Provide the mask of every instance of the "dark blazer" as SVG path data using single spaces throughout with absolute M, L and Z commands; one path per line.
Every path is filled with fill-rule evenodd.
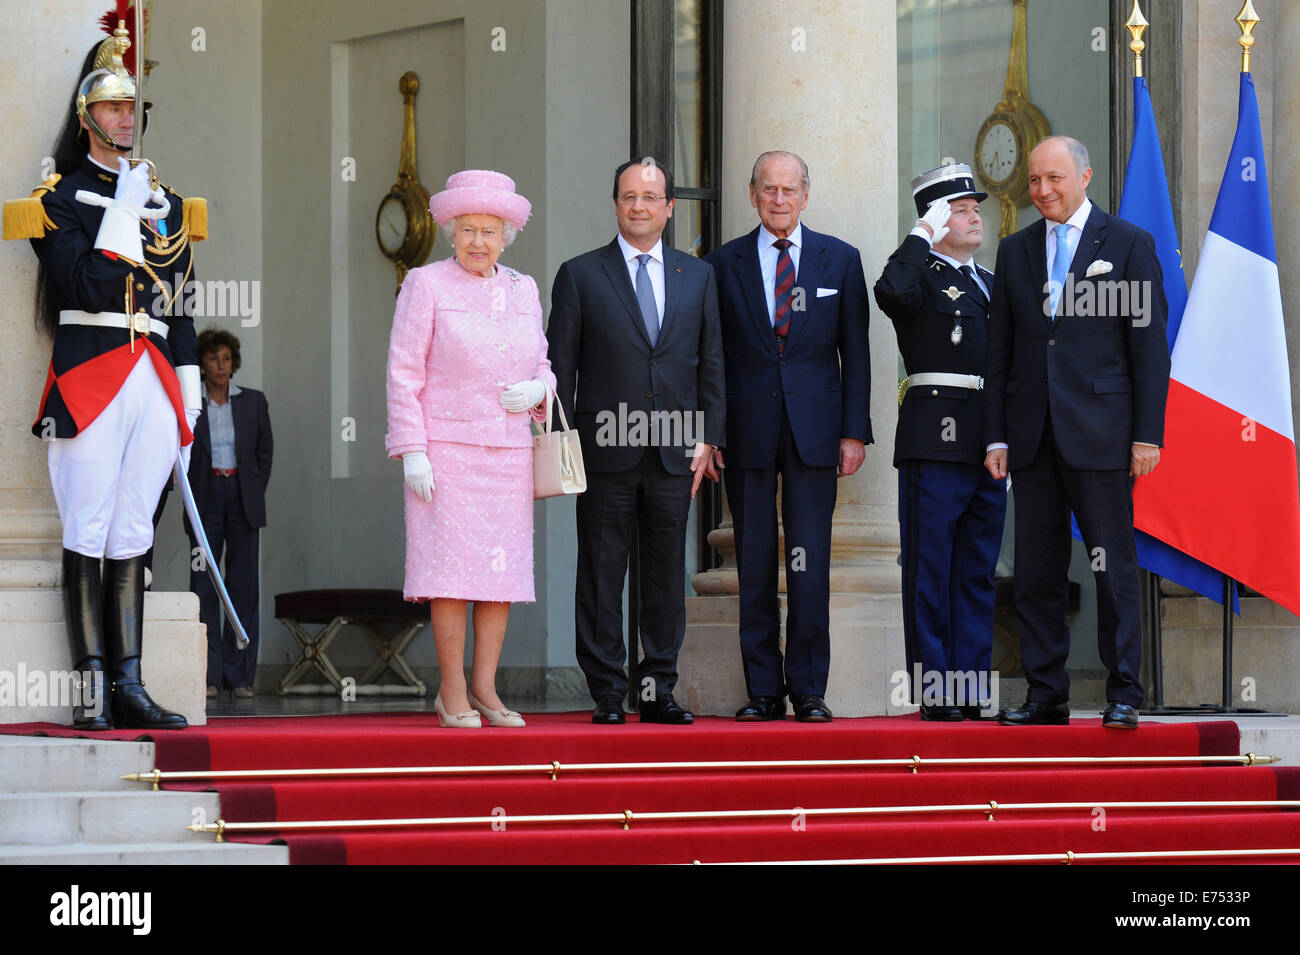
M 870 368 L 868 344 L 868 298 L 860 256 L 855 248 L 834 237 L 817 233 L 804 226 L 795 294 L 796 307 L 783 354 L 779 354 L 767 309 L 757 250 L 758 229 L 725 244 L 705 257 L 717 274 L 726 362 L 726 464 L 741 468 L 766 468 L 775 461 L 782 394 L 799 456 L 808 467 L 833 467 L 838 464 L 840 438 L 854 438 L 873 443 L 869 416 Z M 835 290 L 819 298 L 818 289 Z M 801 289 L 804 309 L 797 310 Z
M 254 528 L 266 527 L 265 493 L 271 472 L 273 444 L 267 401 L 261 391 L 242 387 L 239 393 L 230 397 L 234 423 L 237 476 L 247 522 Z M 195 437 L 188 474 L 199 514 L 206 514 L 209 479 L 212 466 L 212 452 L 207 415 L 208 401 L 205 394 L 204 409 L 194 428 Z
M 1133 441 L 1162 445 L 1170 362 L 1166 336 L 1167 304 L 1153 238 L 1145 230 L 1106 213 L 1094 204 L 1071 262 L 1072 292 L 1068 281 L 1057 321 L 1050 319 L 1044 219 L 1003 240 L 998 251 L 990 309 L 985 443 L 1007 442 L 1009 469 L 1012 473 L 1034 460 L 1049 412 L 1056 441 L 1066 464 L 1074 470 L 1128 470 Z M 1143 312 L 1120 306 L 1109 282 L 1120 282 L 1126 293 L 1136 288 L 1142 295 Z M 1110 263 L 1109 271 L 1087 278 L 1088 267 L 1095 262 Z
M 571 425 L 579 430 L 585 468 L 595 472 L 622 472 L 639 463 L 647 443 L 631 444 L 620 431 L 637 420 L 648 421 L 652 412 L 677 414 L 660 420 L 660 457 L 666 471 L 679 475 L 689 474 L 691 459 L 685 449 L 699 440 L 717 446 L 723 443 L 725 406 L 723 352 L 713 271 L 705 262 L 664 245 L 665 295 L 664 316 L 655 346 L 651 347 L 619 243 L 615 240 L 608 245 L 563 262 L 555 278 L 547 332 L 549 360 L 557 378 L 557 393 Z
M 948 373 L 984 376 L 987 340 L 987 300 L 982 290 L 959 270 L 932 253 L 926 240 L 910 234 L 891 256 L 874 287 L 875 300 L 893 322 L 907 374 Z M 985 393 L 981 390 L 939 385 L 907 389 L 899 411 L 893 464 L 897 466 L 904 460 L 949 461 L 982 465 L 985 458 Z M 991 293 L 993 273 L 975 266 Z M 961 327 L 960 342 L 953 344 L 953 328 Z

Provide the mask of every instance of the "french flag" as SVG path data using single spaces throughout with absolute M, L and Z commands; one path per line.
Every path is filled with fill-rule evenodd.
M 1260 122 L 1252 75 L 1241 73 L 1237 131 L 1172 356 L 1164 451 L 1157 469 L 1135 482 L 1135 527 L 1219 570 L 1300 615 L 1300 506 L 1287 351 Z

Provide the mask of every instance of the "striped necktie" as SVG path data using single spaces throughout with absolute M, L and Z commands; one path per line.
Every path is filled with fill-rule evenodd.
M 796 279 L 794 266 L 788 251 L 791 243 L 788 239 L 781 238 L 772 243 L 778 250 L 778 255 L 774 283 L 774 313 L 773 328 L 778 341 L 778 354 L 783 352 L 786 338 L 790 331 L 792 312 L 792 294 Z

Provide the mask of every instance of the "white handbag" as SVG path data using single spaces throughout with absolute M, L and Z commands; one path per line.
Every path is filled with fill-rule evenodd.
M 534 499 L 581 493 L 588 489 L 578 431 L 569 428 L 562 406 L 548 387 L 546 399 L 547 408 L 544 430 L 533 436 L 533 467 Z M 552 403 L 559 405 L 559 416 L 563 431 L 552 430 Z

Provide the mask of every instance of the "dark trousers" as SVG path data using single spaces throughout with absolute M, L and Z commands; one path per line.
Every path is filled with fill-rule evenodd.
M 1007 500 L 1005 481 L 995 481 L 981 465 L 953 462 L 908 460 L 899 466 L 899 510 L 906 656 L 914 703 L 941 704 L 942 700 L 922 699 L 922 686 L 915 685 L 916 668 L 940 674 L 945 686 L 973 686 L 968 682 L 948 682 L 948 674 L 967 674 L 977 688 L 989 687 L 995 599 L 994 576 L 1004 526 Z M 976 705 L 984 700 L 969 698 L 954 700 L 957 705 Z
M 258 655 L 259 625 L 258 530 L 247 521 L 237 477 L 208 476 L 209 485 L 203 521 L 205 532 L 219 567 L 225 554 L 223 578 L 235 609 L 249 637 L 249 646 L 243 650 L 236 649 L 234 633 L 228 621 L 222 628 L 220 600 L 206 569 L 195 570 L 191 563 L 191 590 L 200 598 L 200 618 L 207 628 L 208 650 L 207 685 L 219 688 L 249 687 L 253 685 Z
M 775 460 L 770 467 L 756 469 L 729 467 L 724 471 L 729 505 L 733 516 L 740 590 L 740 641 L 747 690 L 750 696 L 825 695 L 830 659 L 829 618 L 829 576 L 832 521 L 837 491 L 837 467 L 807 467 L 799 457 L 783 404 Z M 785 544 L 787 611 L 785 656 L 781 653 L 778 590 L 778 527 L 775 509 L 779 476 Z
M 1139 679 L 1142 655 L 1138 580 L 1133 526 L 1132 481 L 1127 470 L 1073 470 L 1062 461 L 1052 430 L 1049 414 L 1037 455 L 1028 467 L 1011 474 L 1016 506 L 1014 595 L 1029 702 L 1068 703 L 1069 677 L 1065 667 L 1070 644 L 1066 620 L 1068 605 L 1068 570 L 1071 550 L 1070 511 L 1074 511 L 1094 573 L 1097 591 L 1098 646 L 1102 662 L 1108 670 L 1107 701 L 1140 706 L 1146 693 Z
M 576 654 L 594 700 L 607 695 L 625 696 L 629 683 L 623 627 L 623 585 L 627 571 L 632 528 L 637 527 L 639 548 L 639 631 L 643 657 L 629 676 L 641 696 L 648 678 L 654 682 L 656 698 L 671 693 L 677 681 L 677 658 L 684 636 L 685 539 L 690 499 L 691 476 L 672 475 L 663 467 L 658 447 L 648 447 L 637 466 L 619 473 L 588 472 L 588 489 L 577 499 Z

